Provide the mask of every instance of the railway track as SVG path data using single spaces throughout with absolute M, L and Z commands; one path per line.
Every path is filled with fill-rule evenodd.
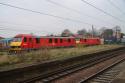
M 50 76 L 46 78 L 42 79 L 41 80 L 36 82 L 37 83 L 37 82 L 40 83 L 51 83 L 49 82 L 56 83 L 83 83 L 87 81 L 94 76 L 108 68 L 109 68 L 114 65 L 115 65 L 123 60 L 123 57 L 119 57 L 120 60 L 116 61 L 116 62 L 109 65 L 108 65 L 102 69 L 99 70 L 101 71 L 95 72 L 94 72 L 88 75 L 89 76 L 84 75 L 84 77 L 81 77 L 84 79 L 79 79 L 77 82 L 76 79 L 77 78 L 78 78 L 76 74 L 76 77 L 75 77 L 71 78 L 69 77 L 73 75 L 75 75 L 71 73 L 76 73 L 85 69 L 85 70 L 90 67 L 99 63 L 102 63 L 103 61 L 107 61 L 107 59 L 109 59 L 117 57 L 116 55 L 118 55 L 122 53 L 124 51 L 122 50 L 120 51 L 117 53 L 117 51 L 115 55 L 114 53 L 112 54 L 113 53 L 109 54 L 113 56 L 108 57 L 104 57 L 104 58 L 97 61 L 95 61 L 92 63 L 88 64 L 84 66 L 74 67 L 73 69 L 67 70 L 63 72 Z M 111 75 L 113 75 L 117 74 L 118 70 L 116 73 L 114 70 L 114 74 Z M 95 81 L 91 82 L 94 83 L 94 82 Z M 97 82 L 98 83 L 97 80 L 95 83 Z M 124 58 L 125 60 L 125 55 Z M 75 80 L 73 79 L 74 78 L 75 78 Z M 86 70 L 85 72 L 87 72 Z
M 88 68 L 94 65 L 103 61 L 107 61 L 105 60 L 110 59 L 124 53 L 124 50 L 125 48 L 118 48 L 120 49 L 111 50 L 107 52 L 107 51 L 102 52 L 98 53 L 95 53 L 95 57 L 93 54 L 93 57 L 89 58 L 85 61 L 83 61 L 83 56 L 73 58 L 68 60 L 53 62 L 47 63 L 41 66 L 41 64 L 40 64 L 36 66 L 27 67 L 19 69 L 9 71 L 1 72 L 0 73 L 0 82 L 3 83 L 32 83 L 37 82 L 35 83 L 40 82 L 41 83 L 54 82 L 61 83 L 57 80 L 59 80 L 68 76 L 68 75 L 72 75 L 74 73 Z M 52 71 L 53 70 L 55 71 L 48 72 L 44 72 L 49 70 L 50 70 L 50 67 Z M 71 66 L 71 62 L 74 63 L 78 63 L 76 64 L 72 64 Z M 27 77 L 27 75 L 28 73 L 30 77 Z M 59 67 L 60 67 L 61 66 L 61 68 L 56 68 Z M 69 83 L 71 82 L 67 82 L 65 83 Z M 59 64 L 60 64 L 62 65 L 58 65 Z M 45 69 L 47 70 L 42 70 Z M 67 64 L 68 62 L 68 66 Z
M 98 74 L 85 82 L 86 83 L 112 83 L 112 82 L 122 70 L 124 67 L 123 65 L 125 65 L 125 61 L 122 61 L 116 65 L 113 66 L 113 67 L 106 70 Z M 82 83 L 82 82 L 81 81 L 81 83 Z
M 51 74 L 50 74 L 47 76 L 43 78 L 39 77 L 34 78 L 30 80 L 24 82 L 30 83 L 31 82 L 36 82 L 40 83 L 38 82 L 42 83 L 40 82 L 44 83 L 48 83 L 52 82 L 61 78 L 63 78 L 63 76 L 66 76 L 73 73 L 77 71 L 79 71 L 86 68 L 96 64 L 97 63 L 101 62 L 114 57 L 117 55 L 121 54 L 123 51 L 124 50 L 119 50 L 121 51 L 117 51 L 109 54 L 107 54 L 111 56 L 107 57 L 107 56 L 102 58 L 101 60 L 101 58 L 97 58 L 97 57 L 94 59 L 90 61 L 93 61 L 93 63 L 89 63 L 89 64 L 83 66 L 83 64 L 79 64 L 68 68 L 63 70 L 60 70 Z M 57 81 L 57 83 L 61 83 L 59 82 Z

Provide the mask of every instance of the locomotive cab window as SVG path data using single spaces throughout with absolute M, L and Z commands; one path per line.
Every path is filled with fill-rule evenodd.
M 24 42 L 27 42 L 27 38 L 25 36 L 24 38 Z
M 13 40 L 11 41 L 16 42 L 21 42 L 22 40 L 22 38 L 13 38 Z
M 52 39 L 49 39 L 49 43 L 52 43 Z
M 40 38 L 36 38 L 36 42 L 37 44 L 40 43 Z

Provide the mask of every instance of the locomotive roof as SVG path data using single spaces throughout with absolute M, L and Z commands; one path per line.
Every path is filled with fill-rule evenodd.
M 67 37 L 55 36 L 37 36 L 30 34 L 19 34 L 15 36 L 15 38 L 18 37 L 30 37 L 43 38 L 75 38 L 73 37 Z
M 30 37 L 43 38 L 72 38 L 81 39 L 79 38 L 88 39 L 100 39 L 98 37 L 94 38 L 86 38 L 80 37 L 78 38 L 74 37 L 70 36 L 72 37 L 68 37 L 56 36 L 37 36 L 30 34 L 19 34 L 14 37 Z
M 67 37 L 55 36 L 40 36 L 40 38 L 75 38 L 73 37 Z
M 29 34 L 19 34 L 14 37 L 21 37 L 25 36 L 29 37 L 33 37 L 35 35 Z

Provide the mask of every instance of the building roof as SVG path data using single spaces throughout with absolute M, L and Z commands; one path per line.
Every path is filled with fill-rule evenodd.
M 68 37 L 56 36 L 40 36 L 40 38 L 75 38 L 73 37 Z

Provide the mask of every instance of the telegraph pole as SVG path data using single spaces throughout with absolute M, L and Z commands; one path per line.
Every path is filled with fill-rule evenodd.
M 94 36 L 94 26 L 92 24 L 92 39 Z

